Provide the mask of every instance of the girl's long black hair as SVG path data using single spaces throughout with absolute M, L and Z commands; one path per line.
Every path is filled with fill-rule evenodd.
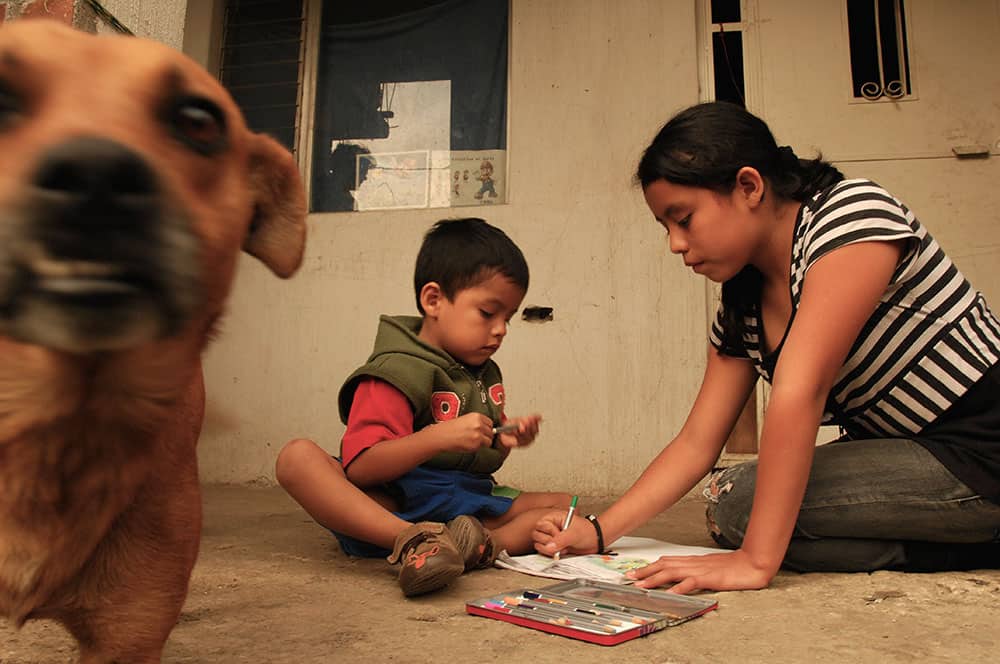
M 773 193 L 782 198 L 803 202 L 844 178 L 843 173 L 820 156 L 812 160 L 798 158 L 790 147 L 778 146 L 766 123 L 742 107 L 728 102 L 707 102 L 687 108 L 670 119 L 659 131 L 640 159 L 635 178 L 643 188 L 660 179 L 676 184 L 706 188 L 728 195 L 735 186 L 737 171 L 746 166 L 756 168 L 768 182 Z M 723 315 L 723 346 L 736 349 L 742 348 L 746 316 L 753 314 L 761 295 L 762 275 L 754 266 L 748 265 L 724 283 L 722 289 Z

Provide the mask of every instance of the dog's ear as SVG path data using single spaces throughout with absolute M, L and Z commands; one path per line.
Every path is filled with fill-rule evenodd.
M 290 152 L 274 139 L 262 134 L 255 134 L 252 138 L 249 163 L 249 178 L 254 200 L 254 215 L 246 238 L 243 244 L 243 249 L 263 262 L 278 276 L 286 278 L 294 274 L 301 262 L 305 245 L 307 209 L 302 181 L 296 164 Z

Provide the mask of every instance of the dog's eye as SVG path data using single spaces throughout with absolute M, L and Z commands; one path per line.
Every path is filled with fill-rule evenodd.
M 21 99 L 15 94 L 0 80 L 0 129 L 4 128 L 17 118 L 23 111 L 23 105 Z
M 226 147 L 226 133 L 222 111 L 208 100 L 188 98 L 178 101 L 172 108 L 169 119 L 172 128 L 177 138 L 198 152 L 207 155 L 217 154 Z

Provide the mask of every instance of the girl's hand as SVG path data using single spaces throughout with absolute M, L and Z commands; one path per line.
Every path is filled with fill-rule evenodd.
M 664 556 L 647 566 L 626 573 L 626 577 L 636 580 L 635 586 L 642 588 L 653 588 L 673 584 L 667 591 L 684 594 L 699 590 L 741 590 L 766 588 L 773 577 L 774 573 L 755 564 L 747 553 L 740 549 L 723 553 L 694 556 Z
M 479 447 L 490 446 L 492 442 L 492 420 L 483 414 L 475 413 L 468 413 L 459 417 L 430 425 L 426 428 L 434 432 L 436 444 L 443 451 L 466 452 L 475 452 Z
M 516 447 L 525 447 L 531 444 L 535 439 L 539 431 L 539 425 L 542 418 L 540 414 L 532 414 L 528 416 L 515 418 L 508 418 L 503 424 L 516 424 L 518 428 L 514 432 L 496 434 L 500 445 L 508 449 L 512 449 Z
M 595 553 L 597 549 L 597 537 L 595 527 L 578 514 L 572 521 L 569 528 L 563 532 L 561 528 L 566 518 L 567 510 L 548 512 L 537 522 L 532 533 L 535 548 L 538 553 L 552 557 L 558 551 L 577 554 Z

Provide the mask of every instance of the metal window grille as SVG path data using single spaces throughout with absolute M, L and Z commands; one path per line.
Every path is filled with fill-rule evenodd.
M 884 98 L 899 99 L 912 94 L 904 4 L 903 0 L 847 0 L 848 22 L 853 90 L 853 96 L 873 101 Z
M 304 48 L 305 4 L 302 0 L 227 0 L 225 12 L 220 78 L 242 110 L 248 125 L 252 130 L 269 134 L 293 151 L 297 146 L 300 116 Z

